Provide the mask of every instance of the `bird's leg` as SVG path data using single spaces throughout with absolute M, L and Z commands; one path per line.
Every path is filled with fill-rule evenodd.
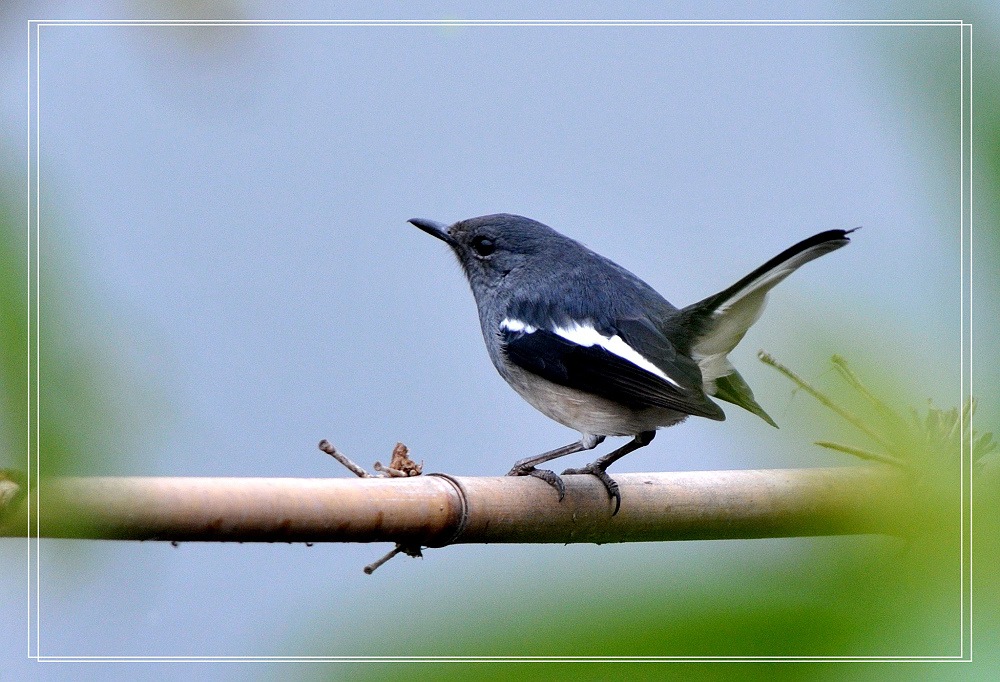
M 557 490 L 559 497 L 559 502 L 563 500 L 565 493 L 565 487 L 560 477 L 551 470 L 535 469 L 536 465 L 567 455 L 594 448 L 604 440 L 604 436 L 585 434 L 581 440 L 541 454 L 540 455 L 519 460 L 507 474 L 509 476 L 531 476 L 541 479 Z
M 605 487 L 609 495 L 615 502 L 613 516 L 617 514 L 620 508 L 621 496 L 618 484 L 606 473 L 606 469 L 614 462 L 626 455 L 649 444 L 655 436 L 656 431 L 648 431 L 637 434 L 632 440 L 621 447 L 599 458 L 593 462 L 581 468 L 573 469 L 568 469 L 562 472 L 563 475 L 580 474 L 591 474 L 597 477 Z

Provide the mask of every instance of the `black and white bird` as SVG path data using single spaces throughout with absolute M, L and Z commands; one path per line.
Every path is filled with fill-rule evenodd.
M 691 415 L 724 421 L 726 415 L 712 397 L 743 407 L 776 427 L 727 357 L 762 312 L 768 291 L 803 264 L 848 244 L 850 230 L 827 230 L 793 245 L 725 290 L 679 310 L 633 273 L 540 222 L 517 215 L 497 214 L 462 220 L 449 227 L 428 219 L 412 219 L 408 222 L 448 244 L 459 260 L 476 301 L 486 348 L 497 371 L 524 399 L 548 417 L 581 433 L 579 441 L 517 462 L 508 475 L 538 477 L 555 487 L 562 501 L 566 489 L 558 474 L 535 467 L 555 458 L 594 448 L 608 436 L 633 436 L 630 442 L 581 468 L 565 470 L 563 474 L 592 474 L 601 480 L 619 510 L 621 498 L 618 486 L 605 472 L 610 464 L 651 442 L 657 429 L 679 423 Z

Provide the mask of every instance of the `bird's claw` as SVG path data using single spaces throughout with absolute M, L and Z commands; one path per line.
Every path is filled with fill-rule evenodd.
M 507 475 L 510 476 L 531 476 L 539 479 L 545 482 L 554 488 L 558 494 L 558 498 L 560 502 L 565 498 L 565 486 L 561 478 L 551 470 L 537 469 L 532 466 L 514 466 Z
M 617 483 L 607 474 L 606 470 L 592 463 L 580 468 L 570 468 L 562 472 L 562 475 L 587 474 L 593 475 L 603 484 L 612 500 L 614 500 L 615 506 L 612 516 L 616 515 L 620 509 L 621 499 L 620 489 Z

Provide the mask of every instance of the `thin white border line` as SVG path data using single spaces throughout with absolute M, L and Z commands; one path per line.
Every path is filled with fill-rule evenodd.
M 964 402 L 965 390 L 965 279 L 964 275 L 965 257 L 965 87 L 965 26 L 969 27 L 971 50 L 971 24 L 962 20 L 650 20 L 535 20 L 529 21 L 440 19 L 436 20 L 139 20 L 29 20 L 29 89 L 31 60 L 30 49 L 33 28 L 35 49 L 35 149 L 35 318 L 37 327 L 40 315 L 40 26 L 103 26 L 114 27 L 137 26 L 272 26 L 276 27 L 309 26 L 387 27 L 396 26 L 485 26 L 508 27 L 518 26 L 671 27 L 787 26 L 796 27 L 877 27 L 960 26 L 960 124 L 961 205 L 960 216 L 962 290 L 960 319 L 962 323 L 960 356 L 961 370 L 960 384 Z M 282 656 L 272 657 L 151 656 L 121 657 L 110 656 L 76 657 L 44 656 L 40 654 L 40 534 L 34 535 L 35 555 L 36 654 L 32 655 L 29 618 L 29 657 L 39 661 L 64 662 L 115 662 L 218 661 L 222 662 L 283 661 L 355 661 L 458 662 L 481 661 L 539 662 L 556 661 L 587 662 L 624 661 L 647 662 L 692 661 L 715 662 L 749 661 L 898 662 L 952 662 L 971 661 L 971 564 L 969 568 L 969 613 L 965 614 L 965 459 L 963 453 L 962 459 L 961 562 L 962 584 L 960 656 L 746 656 L 582 657 L 406 657 L 345 656 L 341 657 Z M 35 474 L 40 472 L 40 414 L 39 331 L 35 330 Z M 31 336 L 31 272 L 32 252 L 29 239 L 29 292 L 29 349 Z M 967 658 L 964 651 L 966 614 L 970 621 L 970 650 Z M 30 469 L 31 390 L 29 382 L 29 475 Z M 36 492 L 35 511 L 40 515 L 40 501 Z M 971 151 L 970 147 L 970 207 L 971 211 Z M 31 524 L 29 485 L 29 537 Z M 970 233 L 970 279 L 971 283 L 971 237 Z M 30 378 L 31 359 L 29 350 L 28 365 Z M 971 100 L 969 122 L 971 136 Z M 31 155 L 29 130 L 29 163 Z M 971 350 L 971 329 L 968 336 Z
M 962 124 L 964 143 L 962 148 L 963 160 L 962 174 L 964 191 L 962 196 L 963 212 L 962 235 L 963 270 L 962 283 L 964 303 L 962 309 L 963 322 L 961 355 L 963 359 L 961 380 L 964 394 L 960 406 L 964 408 L 966 396 L 971 398 L 971 376 L 968 371 L 968 366 L 971 361 L 971 342 L 969 332 L 971 325 L 971 291 L 966 280 L 971 277 L 969 255 L 972 236 L 971 229 L 971 189 L 972 185 L 971 164 L 971 151 L 973 143 L 971 123 L 971 72 L 972 54 L 971 35 L 967 35 L 966 24 L 962 24 L 962 31 L 964 51 L 962 66 L 963 117 Z M 960 424 L 961 494 L 964 528 L 962 540 L 963 552 L 963 613 L 968 631 L 963 640 L 963 649 L 968 660 L 971 660 L 972 622 L 971 607 L 972 535 L 971 504 L 966 504 L 968 494 L 971 488 L 973 470 L 971 433 L 963 418 Z
M 965 111 L 964 107 L 965 97 L 964 85 L 965 47 L 965 32 L 964 25 L 960 29 L 960 239 L 960 384 L 959 409 L 961 414 L 965 394 L 964 377 L 965 356 L 964 352 L 965 306 L 965 272 L 964 268 L 965 254 L 965 176 L 965 158 L 964 154 L 965 140 Z M 960 651 L 964 658 L 965 634 L 965 574 L 965 506 L 963 502 L 960 506 L 960 578 L 962 589 L 960 589 Z M 960 489 L 964 499 L 964 478 L 965 474 L 963 441 L 964 437 L 963 428 L 960 423 L 960 441 L 959 445 L 960 465 Z
M 971 417 L 968 435 L 970 439 L 967 447 L 965 421 L 961 415 L 967 394 L 971 399 L 972 378 L 971 373 L 971 330 L 972 318 L 971 305 L 972 183 L 972 61 L 971 23 L 963 21 L 961 27 L 961 44 L 962 48 L 960 72 L 961 114 L 960 128 L 961 148 L 960 186 L 961 190 L 960 226 L 961 278 L 960 380 L 961 392 L 959 405 L 961 520 L 961 594 L 962 660 L 971 662 L 973 637 L 972 602 L 972 478 Z M 966 252 L 969 266 L 968 315 L 966 319 Z M 969 34 L 968 48 L 965 37 L 967 26 Z M 966 76 L 969 80 L 969 88 L 964 87 Z M 968 74 L 965 69 L 966 57 L 969 63 Z M 968 116 L 968 136 L 966 136 L 966 116 Z M 965 154 L 966 141 L 969 147 L 969 155 Z M 967 238 L 969 243 L 968 253 L 965 248 Z M 968 170 L 968 183 L 966 183 L 966 170 Z M 966 219 L 970 228 L 966 232 Z M 968 213 L 965 209 L 968 196 Z M 965 377 L 968 368 L 968 383 Z M 969 647 L 966 652 L 966 639 Z
M 569 26 L 694 26 L 709 25 L 733 26 L 756 25 L 798 26 L 807 25 L 844 26 L 864 25 L 883 26 L 964 26 L 970 24 L 961 19 L 906 19 L 902 20 L 882 19 L 750 19 L 743 20 L 683 19 L 614 19 L 608 20 L 580 19 L 475 19 L 423 18 L 419 19 L 290 19 L 276 20 L 254 19 L 53 19 L 30 20 L 34 24 L 43 25 L 224 25 L 277 26 L 300 25 L 333 26 L 374 25 L 382 26 L 401 25 L 485 25 L 508 26 L 512 25 Z
M 152 26 L 219 27 L 263 26 L 270 27 L 424 27 L 432 26 L 453 27 L 558 27 L 562 26 L 579 27 L 740 27 L 745 26 L 804 27 L 919 27 L 962 26 L 961 20 L 930 21 L 825 21 L 813 20 L 796 22 L 786 21 L 743 21 L 739 22 L 717 21 L 614 21 L 608 22 L 450 20 L 402 20 L 288 21 L 268 22 L 244 20 L 236 21 L 214 20 L 91 20 L 46 20 L 36 22 L 40 25 L 63 26 L 101 26 L 112 27 L 131 26 L 148 27 Z
M 968 24 L 969 28 L 969 184 L 969 321 L 968 328 L 969 354 L 967 358 L 969 377 L 969 396 L 973 396 L 972 385 L 972 239 L 972 147 L 972 24 Z M 972 532 L 973 528 L 972 517 L 972 482 L 975 471 L 973 467 L 972 454 L 972 421 L 976 417 L 972 413 L 969 417 L 969 496 L 969 660 L 972 661 Z M 962 443 L 965 444 L 965 434 L 962 433 Z
M 32 256 L 31 242 L 32 222 L 32 191 L 33 185 L 31 173 L 32 163 L 32 141 L 33 131 L 31 74 L 32 56 L 32 31 L 29 23 L 27 54 L 28 77 L 27 100 L 29 115 L 29 124 L 27 132 L 28 189 L 27 196 L 27 207 L 28 221 L 26 233 L 28 246 L 26 267 L 27 319 L 27 372 L 26 376 L 27 420 L 26 451 L 28 487 L 26 498 L 27 512 L 26 528 L 28 588 L 26 604 L 28 613 L 27 653 L 29 657 L 32 655 L 31 632 L 34 613 L 31 597 L 32 592 L 31 577 L 32 554 L 31 549 L 31 507 L 33 500 L 31 486 L 32 477 L 31 438 L 32 412 L 31 385 L 32 367 L 31 292 Z
M 35 230 L 34 251 L 35 273 L 35 362 L 34 366 L 35 382 L 35 470 L 36 478 L 40 477 L 41 466 L 40 459 L 40 273 L 40 108 L 40 25 L 35 30 L 35 203 Z M 40 655 L 40 586 L 41 582 L 40 571 L 40 525 L 36 522 L 40 517 L 40 491 L 36 489 L 35 498 L 35 608 L 35 633 L 34 650 L 36 655 Z
M 955 656 L 853 656 L 849 657 L 827 656 L 38 656 L 37 660 L 47 662 L 105 663 L 116 662 L 126 663 L 147 662 L 198 662 L 209 661 L 223 663 L 268 662 L 308 663 L 315 662 L 405 662 L 428 663 L 484 661 L 492 662 L 533 663 L 568 662 L 591 663 L 605 663 L 611 661 L 623 661 L 639 663 L 686 662 L 710 661 L 719 662 L 751 662 L 798 663 L 816 661 L 839 663 L 961 663 L 970 660 Z

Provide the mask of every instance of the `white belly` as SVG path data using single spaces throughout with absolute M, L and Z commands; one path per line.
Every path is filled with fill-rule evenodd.
M 528 403 L 550 418 L 583 434 L 607 436 L 630 436 L 679 423 L 689 415 L 664 408 L 652 408 L 633 410 L 619 404 L 582 391 L 559 385 L 512 365 L 504 378 Z

